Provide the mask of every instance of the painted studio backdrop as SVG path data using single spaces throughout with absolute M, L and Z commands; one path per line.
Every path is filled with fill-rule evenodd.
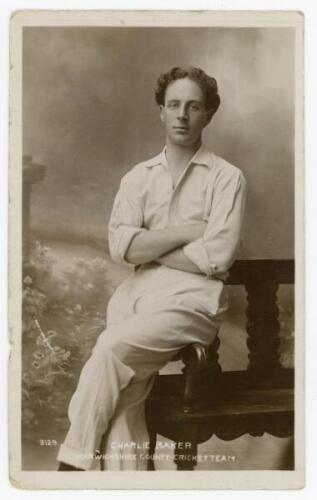
M 248 202 L 240 259 L 290 259 L 294 257 L 294 185 L 294 34 L 291 28 L 46 28 L 23 28 L 23 228 L 24 254 L 22 403 L 23 465 L 24 470 L 55 470 L 57 449 L 68 428 L 67 408 L 81 369 L 105 323 L 105 311 L 109 296 L 130 271 L 110 261 L 107 246 L 107 228 L 111 207 L 122 176 L 137 163 L 159 153 L 164 145 L 164 133 L 154 99 L 154 89 L 157 77 L 173 66 L 191 65 L 200 67 L 218 80 L 221 106 L 204 133 L 204 140 L 214 152 L 240 168 L 248 180 Z M 289 462 L 290 438 L 276 438 L 266 434 L 261 437 L 244 436 L 232 441 L 224 442 L 214 437 L 199 447 L 199 452 L 235 456 L 234 461 L 197 464 L 196 469 L 286 469 Z M 245 294 L 242 287 L 232 286 L 230 290 L 230 309 L 221 331 L 220 362 L 224 370 L 243 370 L 248 363 L 245 326 Z M 286 285 L 279 288 L 281 335 L 280 357 L 284 366 L 293 366 L 293 286 Z M 173 459 L 156 463 L 156 469 L 175 469 Z M 180 371 L 179 363 L 169 363 L 163 372 Z

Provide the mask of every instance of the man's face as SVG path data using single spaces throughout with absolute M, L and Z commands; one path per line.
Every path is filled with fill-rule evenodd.
M 160 110 L 161 120 L 164 122 L 168 139 L 175 145 L 191 146 L 197 143 L 200 139 L 203 128 L 208 124 L 213 113 L 205 109 L 205 98 L 201 89 L 197 83 L 188 78 L 182 78 L 174 81 L 168 85 L 165 95 L 165 104 L 160 106 Z

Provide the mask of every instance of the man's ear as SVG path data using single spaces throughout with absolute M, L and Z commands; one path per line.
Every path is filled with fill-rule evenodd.
M 164 106 L 163 105 L 159 105 L 160 113 L 160 117 L 162 122 L 166 121 L 165 120 Z

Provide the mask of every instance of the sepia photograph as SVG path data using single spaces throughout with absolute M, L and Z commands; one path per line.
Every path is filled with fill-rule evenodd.
M 32 12 L 18 12 L 11 20 L 11 44 L 10 217 L 10 317 L 13 342 L 10 372 L 10 450 L 11 479 L 22 488 L 148 488 L 201 489 L 225 488 L 224 477 L 233 477 L 231 488 L 297 488 L 303 485 L 303 409 L 296 404 L 303 399 L 303 256 L 302 45 L 303 18 L 299 13 L 139 12 Z

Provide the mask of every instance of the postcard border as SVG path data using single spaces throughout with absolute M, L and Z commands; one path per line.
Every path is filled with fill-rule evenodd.
M 16 12 L 11 16 L 10 37 L 10 108 L 9 171 L 9 339 L 11 346 L 9 365 L 9 454 L 10 480 L 15 487 L 29 489 L 170 489 L 217 490 L 267 489 L 274 490 L 303 488 L 304 484 L 305 449 L 304 444 L 304 410 L 302 402 L 305 394 L 304 385 L 304 275 L 304 174 L 303 129 L 304 122 L 303 89 L 303 74 L 304 66 L 303 55 L 304 17 L 302 13 L 294 11 L 116 11 L 75 11 L 25 10 Z M 44 471 L 21 471 L 21 464 L 21 298 L 22 280 L 21 276 L 22 222 L 21 190 L 22 126 L 22 30 L 24 26 L 123 26 L 183 26 L 274 27 L 292 27 L 296 30 L 295 55 L 296 62 L 295 129 L 295 240 L 296 276 L 295 296 L 296 300 L 295 371 L 295 405 L 296 409 L 295 428 L 295 471 L 255 471 L 219 471 L 195 471 L 192 475 L 182 471 L 124 472 L 125 484 L 122 484 L 122 472 L 107 472 L 106 476 L 98 471 L 79 473 Z M 228 481 L 234 486 L 228 488 Z

